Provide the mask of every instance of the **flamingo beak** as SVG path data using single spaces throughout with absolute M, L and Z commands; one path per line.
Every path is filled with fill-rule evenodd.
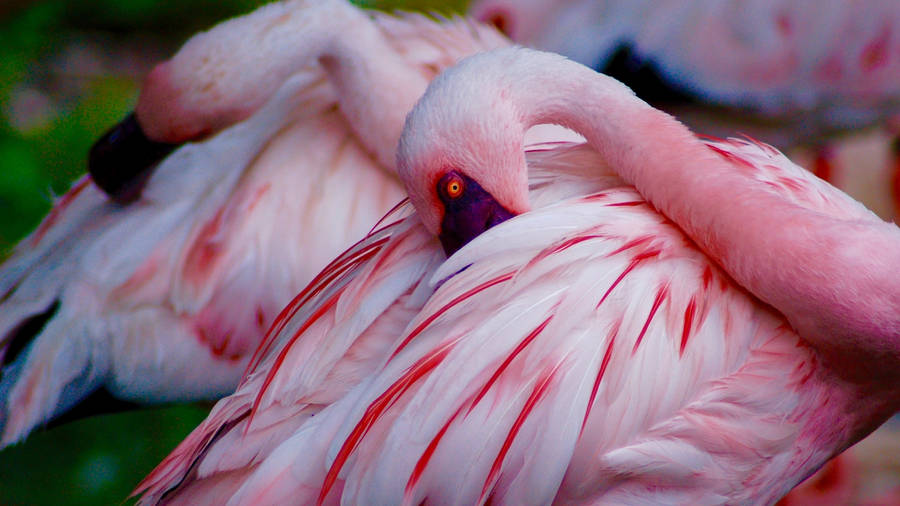
M 451 199 L 438 195 L 444 205 L 444 211 L 439 238 L 448 257 L 486 230 L 516 215 L 504 207 L 488 192 L 481 187 L 475 180 L 460 174 L 465 183 L 465 191 L 459 198 Z
M 178 145 L 152 141 L 147 137 L 133 112 L 101 137 L 91 148 L 88 161 L 88 170 L 95 184 L 111 197 L 111 199 L 121 204 L 126 204 L 139 198 L 142 190 L 158 162 L 172 152 Z

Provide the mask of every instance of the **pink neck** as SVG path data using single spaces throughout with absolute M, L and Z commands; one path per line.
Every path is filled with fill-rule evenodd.
M 370 19 L 366 18 L 352 29 L 353 37 L 348 37 L 343 30 L 339 32 L 341 39 L 330 45 L 320 59 L 337 93 L 342 113 L 362 144 L 376 157 L 381 166 L 395 171 L 396 147 L 403 129 L 405 117 L 427 88 L 428 80 L 408 62 L 404 61 L 388 43 Z
M 823 355 L 831 367 L 845 378 L 869 384 L 897 385 L 900 357 L 900 228 L 869 216 L 836 217 L 802 207 L 771 192 L 765 184 L 740 171 L 696 139 L 688 129 L 669 116 L 646 105 L 621 84 L 573 62 L 533 52 L 546 62 L 535 62 L 535 58 L 521 58 L 506 69 L 511 98 L 528 109 L 522 111 L 522 124 L 559 123 L 581 133 L 623 179 L 634 185 L 649 202 L 674 222 L 741 285 L 785 315 L 794 328 Z

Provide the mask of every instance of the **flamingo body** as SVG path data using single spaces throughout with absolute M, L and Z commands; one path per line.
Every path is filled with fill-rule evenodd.
M 59 200 L 39 228 L 21 243 L 0 270 L 0 346 L 6 355 L 0 390 L 0 429 L 3 445 L 22 439 L 32 428 L 67 410 L 90 392 L 103 387 L 119 398 L 140 402 L 155 402 L 214 399 L 233 391 L 252 353 L 281 307 L 337 253 L 368 230 L 403 195 L 393 168 L 393 150 L 405 113 L 438 70 L 475 51 L 508 44 L 497 32 L 460 19 L 439 23 L 418 15 L 368 14 L 337 0 L 328 2 L 289 2 L 274 4 L 198 36 L 148 80 L 136 118 L 154 141 L 179 142 L 204 134 L 208 139 L 183 146 L 160 163 L 139 200 L 125 206 L 112 203 L 85 178 Z M 347 29 L 365 40 L 359 51 L 376 51 L 378 58 L 316 65 L 317 54 L 302 54 L 292 40 L 275 37 L 285 31 L 301 38 L 315 23 L 320 42 Z M 274 65 L 267 88 L 248 99 L 246 86 L 229 89 L 224 81 L 214 88 L 217 101 L 186 85 L 204 54 L 211 55 L 205 70 L 249 79 Z M 370 98 L 358 90 L 381 82 L 393 102 L 354 103 L 353 97 Z M 168 119 L 140 113 L 147 109 L 195 122 L 196 131 L 174 128 Z M 372 124 L 379 124 L 380 135 L 359 137 Z M 12 342 L 31 342 L 18 353 L 9 352 Z M 226 50 L 234 45 L 254 48 L 252 53 Z

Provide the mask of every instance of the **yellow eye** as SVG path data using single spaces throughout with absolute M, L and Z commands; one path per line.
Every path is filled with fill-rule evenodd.
M 445 189 L 446 193 L 449 197 L 454 199 L 459 197 L 463 193 L 464 185 L 462 179 L 457 176 L 456 177 L 452 177 L 447 181 L 445 185 Z

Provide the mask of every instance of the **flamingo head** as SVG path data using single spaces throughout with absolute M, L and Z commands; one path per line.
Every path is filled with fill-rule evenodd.
M 210 84 L 208 76 L 220 76 L 227 68 L 228 62 L 219 57 L 217 61 L 203 53 L 204 44 L 189 44 L 171 60 L 158 64 L 145 79 L 135 111 L 109 130 L 92 146 L 88 161 L 88 169 L 95 183 L 114 200 L 123 204 L 136 200 L 159 162 L 184 143 L 201 139 L 250 114 L 257 103 L 241 109 L 227 103 L 227 94 L 220 89 L 234 81 L 223 78 L 217 87 Z M 181 63 L 185 54 L 206 63 L 206 67 Z
M 159 162 L 181 144 L 201 140 L 251 115 L 295 72 L 299 61 L 306 62 L 302 57 L 291 59 L 298 51 L 292 41 L 272 31 L 297 31 L 297 23 L 306 7 L 292 2 L 271 5 L 244 16 L 227 21 L 194 36 L 170 59 L 157 65 L 146 77 L 134 111 L 97 141 L 91 150 L 88 167 L 94 181 L 116 201 L 126 203 L 139 197 L 142 188 Z
M 89 154 L 88 169 L 94 182 L 114 200 L 123 204 L 136 200 L 155 169 L 156 164 L 185 142 L 201 139 L 223 124 L 213 125 L 209 114 L 203 115 L 204 109 L 184 105 L 186 92 L 177 88 L 178 82 L 172 79 L 172 61 L 158 64 L 145 80 L 135 111 L 113 127 L 94 143 Z
M 497 87 L 503 76 L 490 75 L 502 71 L 502 66 L 474 67 L 471 62 L 479 57 L 471 57 L 445 72 L 434 80 L 418 103 L 408 115 L 397 153 L 397 167 L 412 202 L 425 226 L 440 239 L 448 256 L 489 228 L 529 209 L 527 168 L 523 146 L 524 125 L 513 101 L 503 100 L 503 89 Z

